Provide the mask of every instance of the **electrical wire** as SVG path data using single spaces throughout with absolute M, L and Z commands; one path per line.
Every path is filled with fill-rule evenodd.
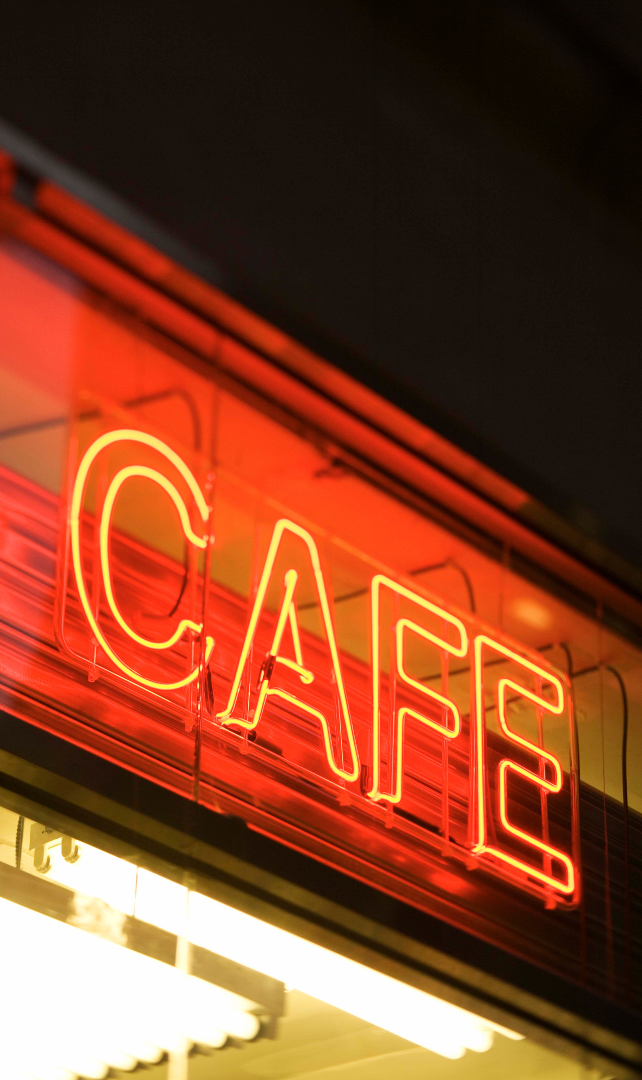
M 574 672 L 572 658 L 569 647 L 565 643 L 560 643 L 566 654 L 569 667 L 569 677 L 573 681 L 579 677 L 600 671 L 602 667 L 613 675 L 617 682 L 621 694 L 622 704 L 623 726 L 621 752 L 621 777 L 622 789 L 623 823 L 624 873 L 626 960 L 627 985 L 630 985 L 630 975 L 632 934 L 629 857 L 629 841 L 628 762 L 629 706 L 628 695 L 624 680 L 617 668 L 610 664 L 603 665 L 595 664 Z
M 628 793 L 628 769 L 627 764 L 628 748 L 629 714 L 628 696 L 623 678 L 617 670 L 611 665 L 607 665 L 607 670 L 611 672 L 617 680 L 622 697 L 623 715 L 623 729 L 621 759 L 623 810 L 624 874 L 625 902 L 626 974 L 627 990 L 630 986 L 631 976 L 632 923 L 631 916 L 629 864 L 629 816 Z
M 410 577 L 416 577 L 424 573 L 451 567 L 461 574 L 466 586 L 471 612 L 476 614 L 476 608 L 474 591 L 470 577 L 464 567 L 449 557 L 444 561 L 410 570 L 405 573 Z M 333 604 L 345 602 L 362 596 L 369 595 L 370 587 L 363 587 L 334 598 Z M 312 610 L 320 605 L 317 600 L 298 605 L 299 610 Z
M 121 402 L 121 407 L 132 408 L 152 403 L 172 397 L 180 397 L 186 404 L 192 420 L 194 450 L 199 453 L 202 448 L 202 433 L 200 417 L 192 395 L 181 388 L 177 388 L 143 396 Z M 69 422 L 69 416 L 59 416 L 0 430 L 0 441 L 23 435 L 34 433 L 49 427 L 63 426 Z M 95 409 L 79 414 L 78 420 L 96 419 L 102 415 L 101 410 Z
M 200 453 L 202 449 L 202 425 L 197 405 L 192 395 L 187 391 L 179 387 L 136 397 L 122 402 L 120 407 L 129 408 L 138 408 L 177 396 L 184 401 L 190 414 L 193 432 L 193 447 L 195 452 Z M 5 429 L 0 432 L 0 440 L 34 433 L 50 428 L 67 424 L 69 419 L 65 415 Z M 188 557 L 186 551 L 182 580 L 178 596 L 169 612 L 161 614 L 151 614 L 146 618 L 157 619 L 171 618 L 175 615 L 185 594 L 189 574 Z M 102 415 L 101 410 L 95 409 L 80 414 L 78 419 L 84 421 L 98 418 Z
M 466 569 L 455 560 L 451 558 L 447 559 L 439 563 L 429 565 L 409 571 L 409 575 L 414 577 L 429 572 L 450 567 L 459 572 L 463 579 L 467 590 L 470 609 L 473 614 L 476 614 L 476 607 L 474 591 L 470 577 Z

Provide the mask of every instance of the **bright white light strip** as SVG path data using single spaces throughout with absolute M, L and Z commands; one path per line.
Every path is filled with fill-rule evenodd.
M 490 1049 L 495 1031 L 514 1040 L 524 1038 L 512 1031 L 288 932 L 197 893 L 191 893 L 189 907 L 189 937 L 194 943 L 283 981 L 289 985 L 353 1015 L 448 1058 L 460 1058 L 467 1049 L 483 1051 Z
M 478 1052 L 490 1049 L 495 1032 L 512 1039 L 522 1039 L 521 1035 L 297 936 L 202 895 L 191 892 L 188 906 L 186 888 L 141 868 L 135 882 L 132 865 L 82 843 L 80 859 L 72 865 L 65 864 L 56 848 L 51 851 L 52 867 L 49 877 L 113 904 L 117 890 L 122 908 L 138 918 L 176 934 L 187 933 L 193 943 L 275 978 L 318 999 L 448 1058 L 461 1057 L 467 1048 Z
M 2 960 L 0 1007 L 3 1030 L 0 1045 L 0 1077 L 23 1073 L 35 1080 L 73 1080 L 76 1076 L 102 1080 L 110 1068 L 132 1069 L 138 1060 L 157 1061 L 164 1051 L 179 1051 L 186 1041 L 216 1047 L 223 1044 L 228 1034 L 251 1040 L 258 1032 L 259 1019 L 245 1010 L 252 1008 L 252 1002 L 125 947 L 0 898 L 0 953 Z

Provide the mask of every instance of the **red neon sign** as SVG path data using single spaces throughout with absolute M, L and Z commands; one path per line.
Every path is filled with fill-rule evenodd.
M 369 670 L 341 647 L 328 577 L 313 530 L 285 516 L 273 516 L 266 553 L 256 558 L 255 585 L 246 602 L 215 585 L 210 572 L 216 518 L 193 469 L 165 441 L 132 427 L 103 433 L 87 447 L 73 473 L 68 515 L 68 538 L 59 605 L 59 639 L 69 655 L 91 675 L 150 697 L 165 716 L 182 709 L 201 724 L 200 765 L 204 776 L 223 772 L 218 782 L 245 783 L 252 768 L 268 802 L 273 801 L 276 783 L 293 790 L 305 779 L 307 799 L 324 801 L 336 792 L 344 815 L 355 813 L 375 837 L 396 812 L 420 821 L 440 797 L 448 802 L 449 754 L 456 762 L 456 813 L 441 819 L 442 844 L 450 857 L 469 862 L 544 898 L 548 906 L 576 902 L 579 894 L 576 792 L 572 772 L 545 743 L 550 719 L 568 724 L 569 762 L 573 757 L 572 704 L 567 680 L 536 655 L 489 631 L 473 617 L 459 613 L 360 556 L 369 598 Z M 141 632 L 134 614 L 123 613 L 121 572 L 113 549 L 115 507 L 122 490 L 132 479 L 151 485 L 168 499 L 188 553 L 191 586 L 179 599 L 169 633 Z M 89 635 L 83 646 L 81 623 L 67 611 L 74 595 Z M 295 803 L 284 795 L 280 812 L 296 817 Z M 549 807 L 571 807 L 566 826 Z M 87 511 L 88 491 L 94 491 L 95 511 Z M 471 687 L 472 707 L 467 710 L 466 682 Z M 301 617 L 314 609 L 315 625 Z M 536 722 L 537 739 L 527 733 Z

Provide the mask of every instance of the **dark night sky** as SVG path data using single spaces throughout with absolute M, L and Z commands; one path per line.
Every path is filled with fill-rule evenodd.
M 392 391 L 435 424 L 579 523 L 642 564 L 642 510 L 639 496 L 642 449 L 642 6 L 632 0 L 522 0 L 362 3 L 333 0 L 246 0 L 175 5 L 127 0 L 29 4 L 3 8 L 3 60 L 0 66 L 0 117 L 117 194 L 218 265 L 224 286 L 329 357 L 378 384 L 387 376 L 401 384 Z

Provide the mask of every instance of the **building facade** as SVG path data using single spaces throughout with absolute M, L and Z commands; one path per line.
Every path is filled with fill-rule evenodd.
M 370 388 L 341 371 L 26 162 L 9 146 L 0 159 L 1 591 L 0 881 L 5 964 L 3 1075 L 48 1080 L 118 1076 L 142 1068 L 170 1080 L 244 1076 L 369 1078 L 424 1076 L 634 1077 L 640 1075 L 642 648 L 642 604 L 615 555 L 586 548 L 520 488 Z

